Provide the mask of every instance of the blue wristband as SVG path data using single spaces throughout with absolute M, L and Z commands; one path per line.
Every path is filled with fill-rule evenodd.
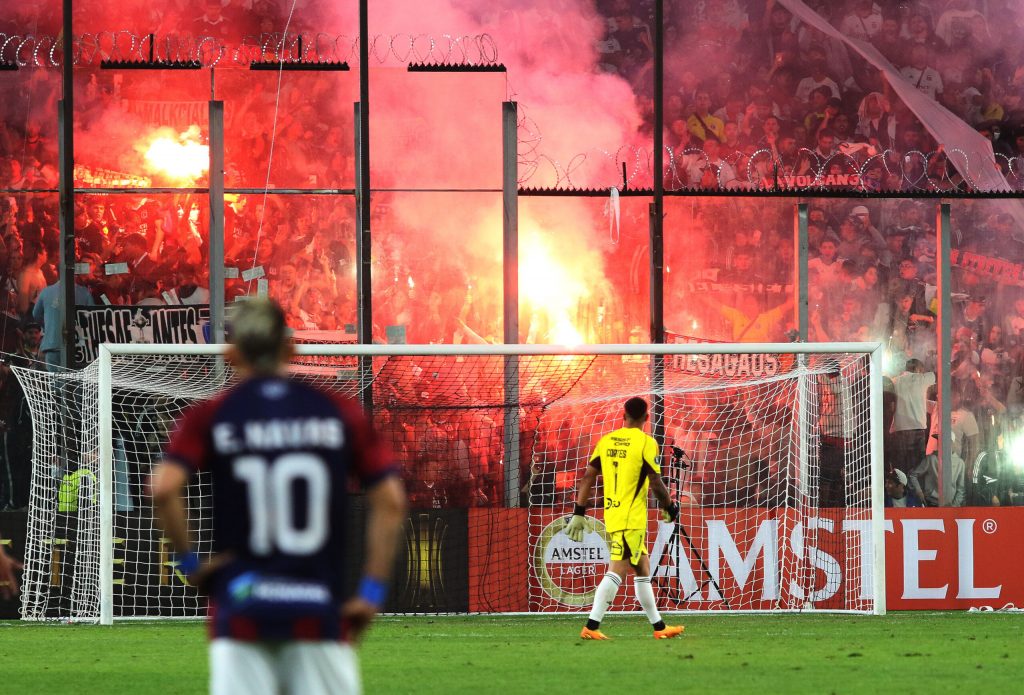
M 361 581 L 358 590 L 358 597 L 377 606 L 383 606 L 386 600 L 387 594 L 387 586 L 383 581 L 369 576 L 364 576 Z
M 200 563 L 199 556 L 192 550 L 174 554 L 173 560 L 176 564 L 176 569 L 182 572 L 185 576 L 189 576 L 193 574 L 199 569 Z

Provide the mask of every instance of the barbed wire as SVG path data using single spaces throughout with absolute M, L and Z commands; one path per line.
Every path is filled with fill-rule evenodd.
M 814 190 L 824 188 L 845 188 L 858 191 L 889 190 L 940 192 L 969 192 L 980 188 L 971 174 L 992 163 L 988 156 L 971 155 L 959 149 L 940 149 L 932 152 L 887 150 L 858 155 L 840 151 L 827 156 L 807 148 L 800 149 L 785 162 L 766 147 L 751 153 L 735 153 L 713 162 L 703 150 L 693 147 L 677 150 L 665 146 L 665 190 L 678 190 L 690 188 L 730 189 Z M 520 186 L 572 189 L 577 188 L 650 188 L 653 180 L 653 158 L 650 150 L 628 144 L 613 151 L 596 148 L 560 161 L 540 152 L 540 137 L 527 118 L 520 118 Z M 1024 156 L 1010 157 L 996 153 L 995 160 L 1008 183 L 1007 191 L 1024 191 Z M 715 185 L 707 185 L 708 173 Z
M 957 148 L 901 153 L 892 150 L 850 153 L 840 151 L 826 157 L 806 147 L 794 155 L 804 163 L 801 171 L 778 160 L 771 150 L 764 147 L 751 154 L 736 153 L 713 163 L 701 149 L 689 148 L 679 151 L 665 147 L 666 190 L 697 187 L 689 174 L 710 172 L 717 188 L 769 188 L 794 190 L 836 187 L 857 190 L 907 190 L 964 192 L 978 188 L 970 173 L 992 165 L 988 156 L 971 155 Z M 358 63 L 359 38 L 343 34 L 315 33 L 262 33 L 243 36 L 238 43 L 226 43 L 214 37 L 172 33 L 160 36 L 121 30 L 74 35 L 69 52 L 76 66 L 99 65 L 102 61 L 133 62 L 196 63 L 205 67 L 233 66 L 245 68 L 255 62 Z M 542 132 L 521 101 L 518 128 L 519 186 L 578 188 L 583 186 L 649 188 L 654 164 L 651 150 L 626 144 L 613 151 L 598 148 L 563 158 L 544 153 Z M 493 37 L 486 33 L 473 35 L 390 34 L 373 36 L 367 53 L 379 64 L 431 63 L 453 65 L 492 65 L 498 63 L 498 47 Z M 64 60 L 63 39 L 49 34 L 0 34 L 0 62 L 24 67 L 59 68 Z M 1024 157 L 1010 157 L 996 153 L 996 161 L 1012 190 L 1024 191 Z
M 141 34 L 126 30 L 75 34 L 69 48 L 74 65 L 83 66 L 97 65 L 102 61 L 155 61 L 169 63 L 195 62 L 205 67 L 246 66 L 257 61 L 345 62 L 357 65 L 359 54 L 359 37 L 325 32 L 288 34 L 266 33 L 245 35 L 236 43 L 228 43 L 211 36 L 199 36 L 188 33 L 159 35 Z M 370 57 L 382 65 L 393 61 L 400 63 L 469 64 L 490 65 L 498 63 L 497 44 L 489 34 L 465 35 L 392 34 L 372 36 L 368 50 Z M 0 34 L 0 62 L 21 67 L 53 68 L 62 66 L 65 52 L 62 38 L 47 34 Z

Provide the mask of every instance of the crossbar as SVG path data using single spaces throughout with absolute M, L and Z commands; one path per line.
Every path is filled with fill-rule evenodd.
M 881 347 L 880 342 L 786 343 L 719 343 L 645 344 L 555 345 L 522 345 L 516 344 L 456 345 L 437 344 L 415 345 L 299 344 L 293 346 L 297 355 L 349 356 L 419 356 L 464 355 L 526 356 L 537 355 L 662 355 L 767 353 L 818 354 L 847 353 L 870 354 Z M 197 345 L 163 344 L 103 344 L 100 348 L 114 355 L 222 355 L 228 346 L 219 344 Z

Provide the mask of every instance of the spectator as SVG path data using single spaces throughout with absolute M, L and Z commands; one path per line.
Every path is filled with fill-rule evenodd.
M 893 387 L 897 398 L 895 415 L 892 426 L 892 457 L 893 465 L 905 473 L 916 469 L 924 457 L 927 441 L 927 421 L 926 396 L 928 388 L 935 383 L 935 374 L 930 371 L 925 371 L 923 363 L 917 359 L 912 358 L 907 360 L 903 373 L 893 379 Z
M 831 92 L 828 87 L 817 87 L 811 91 L 811 95 L 807 110 L 802 122 L 808 133 L 818 133 L 821 126 L 838 113 L 841 103 L 838 99 L 830 96 Z
M 854 284 L 858 292 L 870 297 L 873 303 L 877 304 L 881 297 L 878 268 L 872 265 L 865 268 L 860 276 L 854 280 Z
M 826 60 L 824 50 L 819 44 L 809 47 L 808 54 L 809 75 L 801 80 L 797 86 L 795 94 L 796 99 L 806 108 L 811 107 L 811 96 L 813 91 L 820 88 L 827 88 L 831 97 L 840 98 L 839 86 L 826 74 Z
M 61 347 L 64 342 L 61 332 L 62 327 L 61 323 L 63 300 L 64 300 L 61 280 L 56 283 L 45 287 L 39 294 L 32 311 L 32 316 L 35 321 L 43 326 L 43 334 L 40 349 L 44 361 L 50 371 L 60 371 L 62 367 L 60 363 L 60 357 Z M 76 306 L 81 307 L 94 306 L 94 301 L 88 290 L 76 282 L 74 289 Z M 74 356 L 70 356 L 69 363 L 73 363 Z
M 939 488 L 941 477 L 938 470 L 939 460 L 937 454 L 931 454 L 924 457 L 918 465 L 907 474 L 910 488 L 916 497 L 924 501 L 924 506 L 934 507 L 939 505 L 942 496 Z M 948 505 L 956 507 L 963 506 L 965 501 L 965 463 L 957 453 L 951 452 L 951 471 L 953 479 L 952 488 L 952 498 L 948 501 Z
M 1002 394 L 1007 393 L 1013 361 L 1009 351 L 1009 347 L 1003 336 L 1003 327 L 998 323 L 993 323 L 988 326 L 987 336 L 981 346 L 980 359 L 982 376 L 992 383 L 992 387 L 995 393 Z
M 710 94 L 705 90 L 699 90 L 696 95 L 693 113 L 687 118 L 687 128 L 694 138 L 702 143 L 712 138 L 722 141 L 724 133 L 724 125 L 723 121 L 710 113 L 711 101 Z
M 842 374 L 837 365 L 834 369 L 817 377 L 817 385 L 819 405 L 820 452 L 819 495 L 819 506 L 829 508 L 846 507 L 846 469 L 845 464 L 848 450 L 852 443 L 853 435 L 850 419 L 843 416 L 850 406 L 852 396 L 850 382 Z
M 961 306 L 956 326 L 970 329 L 976 337 L 987 336 L 990 323 L 987 310 L 987 297 L 983 295 L 975 295 L 970 297 L 966 303 Z
M 871 244 L 872 240 L 867 234 L 861 217 L 851 214 L 842 221 L 839 230 L 840 242 L 837 248 L 838 257 L 844 259 L 856 259 L 860 257 L 862 248 Z
M 39 294 L 46 286 L 46 279 L 43 272 L 43 266 L 48 261 L 46 251 L 40 246 L 34 246 L 27 250 L 24 260 L 24 264 L 18 282 L 18 315 L 24 315 L 28 313 Z
M 832 129 L 837 142 L 841 144 L 841 150 L 846 151 L 855 152 L 855 149 L 849 148 L 849 144 L 855 139 L 852 122 L 849 116 L 840 111 L 833 116 L 828 124 Z
M 817 147 L 810 152 L 809 156 L 805 158 L 806 171 L 809 172 L 813 171 L 818 176 L 822 175 L 827 164 L 836 154 L 834 133 L 825 127 L 818 130 L 816 137 Z
M 924 506 L 916 492 L 908 488 L 908 479 L 906 474 L 897 468 L 886 474 L 884 486 L 885 490 L 885 507 L 892 507 L 911 508 Z
M 858 120 L 854 134 L 864 139 L 878 150 L 889 149 L 896 141 L 896 124 L 895 119 L 891 117 L 889 101 L 881 93 L 873 92 L 863 98 L 858 109 Z
M 901 75 L 914 87 L 928 96 L 932 99 L 936 99 L 943 95 L 943 83 L 939 72 L 934 68 L 930 66 L 931 55 L 928 48 L 923 45 L 915 45 L 910 51 L 909 62 L 901 71 Z
M 20 338 L 19 344 L 14 353 L 17 359 L 16 365 L 33 368 L 40 359 L 40 347 L 42 335 L 42 325 L 32 317 L 23 321 L 19 330 Z
M 203 4 L 204 12 L 192 22 L 193 35 L 202 37 L 209 36 L 226 42 L 231 37 L 232 31 L 231 22 L 224 12 L 224 6 L 220 0 L 204 0 Z
M 905 41 L 900 35 L 900 22 L 895 16 L 883 17 L 879 32 L 875 34 L 871 41 L 878 50 L 896 66 L 901 66 L 906 62 L 903 53 Z
M 724 105 L 712 114 L 725 124 L 734 123 L 738 128 L 742 128 L 744 117 L 744 100 L 739 93 L 732 93 L 727 98 Z
M 817 255 L 808 261 L 808 271 L 809 283 L 826 292 L 830 291 L 839 284 L 839 273 L 841 266 L 837 252 L 838 245 L 831 238 L 825 238 L 820 242 Z
M 844 35 L 864 41 L 870 41 L 878 34 L 882 27 L 883 21 L 881 10 L 872 0 L 856 0 L 853 11 L 843 19 L 839 29 Z
M 1016 341 L 1018 346 L 1024 346 L 1024 297 L 1018 297 L 1013 304 L 1013 313 L 1006 316 L 1004 325 L 1006 334 L 1010 339 Z
M 933 32 L 928 15 L 921 12 L 916 12 L 910 15 L 905 28 L 900 34 L 909 41 L 911 52 L 914 48 L 923 47 L 929 50 L 938 49 L 940 44 Z
M 1002 436 L 999 436 L 999 444 L 988 450 L 981 451 L 974 462 L 968 498 L 968 505 L 978 507 L 1001 506 L 1005 497 L 1007 475 L 1011 473 L 1012 464 L 1007 460 L 1007 455 L 1003 446 Z
M 929 330 L 934 323 L 934 316 L 929 313 L 916 313 L 914 309 L 915 298 L 909 294 L 898 297 L 891 308 L 889 327 L 890 343 L 890 348 L 895 351 L 899 351 L 904 357 L 911 356 L 922 356 L 924 352 L 923 344 L 931 343 Z
M 748 140 L 756 142 L 764 138 L 766 134 L 764 129 L 766 121 L 770 118 L 775 118 L 777 123 L 777 117 L 773 109 L 773 102 L 763 93 L 753 98 L 745 112 L 742 130 Z

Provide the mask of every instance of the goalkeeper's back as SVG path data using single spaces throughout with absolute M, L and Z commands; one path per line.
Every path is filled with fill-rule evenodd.
M 604 522 L 608 533 L 629 529 L 646 529 L 648 525 L 648 514 L 647 501 L 650 472 L 661 473 L 656 459 L 658 448 L 655 440 L 637 427 L 623 427 L 605 435 L 600 439 L 591 457 L 590 464 L 600 471 L 603 479 L 604 499 Z

